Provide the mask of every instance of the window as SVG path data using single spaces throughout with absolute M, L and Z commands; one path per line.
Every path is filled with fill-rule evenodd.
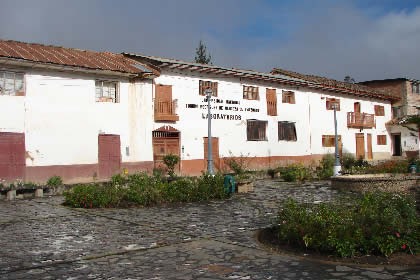
M 263 141 L 267 140 L 266 137 L 266 131 L 267 121 L 253 120 L 247 120 L 247 140 L 250 141 Z
M 378 105 L 376 105 L 374 106 L 375 116 L 385 116 L 384 111 L 384 106 Z
M 274 89 L 266 89 L 266 93 L 267 109 L 267 115 L 272 116 L 277 116 L 277 105 L 276 90 Z
M 335 135 L 322 135 L 322 146 L 325 147 L 335 147 Z M 341 140 L 341 135 L 338 135 L 338 141 L 340 144 Z
M 203 96 L 207 95 L 206 94 L 205 91 L 208 87 L 209 88 L 212 90 L 212 96 L 218 97 L 218 83 L 216 82 L 206 81 L 200 80 L 199 83 L 199 94 Z
M 377 145 L 384 145 L 388 144 L 386 143 L 387 141 L 386 142 L 386 138 L 387 140 L 386 135 L 377 135 Z
M 420 94 L 420 85 L 418 84 L 413 83 L 411 84 L 412 88 L 412 94 L 416 94 L 414 93 Z
M 393 118 L 399 118 L 400 116 L 400 107 L 392 107 Z
M 19 73 L 0 71 L 0 95 L 19 96 L 24 96 L 24 75 L 23 73 Z
M 97 81 L 95 82 L 96 92 L 96 102 L 104 102 L 119 103 L 118 84 L 117 82 L 109 81 Z
M 282 98 L 282 103 L 284 103 L 295 104 L 295 93 L 292 91 L 283 91 Z
M 258 87 L 248 86 L 243 86 L 243 97 L 244 99 L 255 100 L 259 100 L 259 94 Z
M 281 121 L 279 122 L 278 123 L 278 140 L 292 141 L 296 141 L 297 139 L 296 132 L 295 123 L 285 121 Z
M 327 98 L 326 101 L 326 109 L 329 110 L 334 110 L 333 106 L 336 105 L 337 111 L 340 111 L 340 101 L 339 99 L 331 98 Z

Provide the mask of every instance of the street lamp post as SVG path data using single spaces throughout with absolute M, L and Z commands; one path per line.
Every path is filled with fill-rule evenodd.
M 337 176 L 339 175 L 341 171 L 341 167 L 339 155 L 338 141 L 337 128 L 337 121 L 336 116 L 337 104 L 333 104 L 334 114 L 334 118 L 335 136 L 335 160 L 333 172 L 334 172 L 333 176 Z
M 213 175 L 214 175 L 213 164 L 212 145 L 211 125 L 211 109 L 210 100 L 212 95 L 212 91 L 211 88 L 207 88 L 205 91 L 206 97 L 207 95 L 208 107 L 208 166 L 207 170 L 208 174 Z

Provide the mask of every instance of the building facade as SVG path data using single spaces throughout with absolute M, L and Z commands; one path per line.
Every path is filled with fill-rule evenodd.
M 120 54 L 86 51 L 10 41 L 0 41 L 0 178 L 7 181 L 19 179 L 29 182 L 45 182 L 50 176 L 59 175 L 68 183 L 105 179 L 124 170 L 128 172 L 149 171 L 162 165 L 162 157 L 166 154 L 178 154 L 182 160 L 177 169 L 180 174 L 197 175 L 207 168 L 207 99 L 204 92 L 207 87 L 212 89 L 211 107 L 213 156 L 216 170 L 226 171 L 225 158 L 245 157 L 250 168 L 261 169 L 298 162 L 311 163 L 334 151 L 333 104 L 338 105 L 337 118 L 341 152 L 373 160 L 389 158 L 391 154 L 390 136 L 385 124 L 391 120 L 391 102 L 397 98 L 372 89 L 351 89 L 279 74 L 219 67 L 128 53 Z
M 392 112 L 393 120 L 387 123 L 387 128 L 391 135 L 392 145 L 392 156 L 397 157 L 418 158 L 420 146 L 419 141 L 419 132 L 416 125 L 408 123 L 407 120 L 409 116 L 419 115 L 420 111 L 420 81 L 415 79 L 403 78 L 398 78 L 392 79 L 367 81 L 358 83 L 373 88 L 390 92 L 394 96 L 401 98 L 392 102 Z

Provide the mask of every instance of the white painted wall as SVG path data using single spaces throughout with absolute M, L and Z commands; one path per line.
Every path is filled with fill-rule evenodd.
M 153 81 L 143 81 L 129 82 L 128 79 L 119 78 L 120 103 L 99 103 L 95 101 L 95 79 L 111 80 L 105 77 L 30 70 L 25 73 L 25 96 L 0 96 L 0 131 L 9 132 L 24 132 L 26 136 L 26 148 L 28 153 L 27 166 L 69 165 L 76 164 L 94 164 L 98 162 L 98 133 L 120 134 L 122 162 L 153 161 L 152 131 L 164 125 L 170 125 L 181 131 L 181 144 L 184 148 L 182 160 L 203 159 L 204 155 L 203 138 L 207 136 L 207 113 L 207 108 L 186 108 L 186 104 L 206 105 L 205 96 L 199 96 L 199 79 L 218 82 L 218 97 L 212 99 L 213 113 L 241 116 L 240 119 L 232 120 L 213 119 L 213 137 L 219 137 L 219 151 L 221 157 L 247 155 L 251 157 L 286 156 L 297 156 L 332 153 L 334 148 L 325 148 L 321 146 L 323 134 L 334 135 L 333 111 L 326 111 L 326 97 L 340 98 L 341 110 L 338 114 L 339 132 L 342 136 L 343 152 L 355 153 L 355 134 L 360 130 L 347 128 L 346 112 L 353 111 L 354 102 L 360 101 L 362 112 L 374 113 L 374 105 L 383 105 L 385 109 L 385 117 L 376 117 L 376 128 L 363 130 L 364 133 L 372 133 L 373 153 L 391 153 L 391 140 L 389 135 L 385 146 L 376 146 L 376 134 L 388 134 L 385 123 L 391 119 L 391 106 L 389 102 L 343 95 L 331 95 L 298 88 L 292 88 L 271 83 L 260 83 L 253 81 L 205 74 L 189 73 L 165 72 Z M 173 85 L 173 98 L 178 100 L 177 113 L 181 119 L 176 122 L 154 122 L 153 111 L 154 83 Z M 246 119 L 268 120 L 267 141 L 246 141 Z M 291 121 L 296 123 L 297 142 L 278 141 L 277 121 Z M 266 104 L 266 88 L 275 88 L 277 93 L 278 116 L 268 116 Z M 243 85 L 259 87 L 260 100 L 243 100 Z M 281 102 L 282 90 L 294 90 L 296 104 L 285 104 Z M 226 104 L 226 100 L 238 101 L 240 105 Z M 228 110 L 224 107 L 236 107 L 238 111 Z M 259 109 L 257 112 L 246 111 L 247 108 Z M 223 102 L 217 104 L 217 98 Z M 125 153 L 128 146 L 129 154 Z
M 367 133 L 372 134 L 372 145 L 375 160 L 375 153 L 390 153 L 391 147 L 391 140 L 384 124 L 391 119 L 391 102 L 364 98 L 357 98 L 351 95 L 331 94 L 326 94 L 322 92 L 315 92 L 300 88 L 292 88 L 270 83 L 258 83 L 254 81 L 210 75 L 193 73 L 170 71 L 164 71 L 161 76 L 155 79 L 156 84 L 172 85 L 173 99 L 178 99 L 178 107 L 177 114 L 181 117 L 177 123 L 154 123 L 154 130 L 164 125 L 170 125 L 181 131 L 181 144 L 184 148 L 183 159 L 200 159 L 204 158 L 203 137 L 207 137 L 207 120 L 202 118 L 202 114 L 207 115 L 207 108 L 197 109 L 186 108 L 186 104 L 192 104 L 205 105 L 205 97 L 199 95 L 199 80 L 208 80 L 218 82 L 218 97 L 213 99 L 212 103 L 214 108 L 211 113 L 224 113 L 228 111 L 216 109 L 220 106 L 232 106 L 227 104 L 225 100 L 234 100 L 240 102 L 239 108 L 257 108 L 260 112 L 227 112 L 231 114 L 237 114 L 241 115 L 241 120 L 212 120 L 212 135 L 219 138 L 219 150 L 221 158 L 231 154 L 237 156 L 241 154 L 260 157 L 275 156 L 300 156 L 304 155 L 334 153 L 334 148 L 322 148 L 322 135 L 334 135 L 333 111 L 326 110 L 326 97 L 340 98 L 341 111 L 337 112 L 338 134 L 342 135 L 343 152 L 355 153 L 356 149 L 355 141 L 355 134 L 364 132 L 365 136 L 365 151 L 367 151 Z M 361 112 L 374 114 L 374 105 L 383 105 L 385 109 L 385 116 L 375 117 L 376 123 L 376 128 L 361 130 L 347 127 L 347 112 L 354 112 L 354 102 L 361 102 Z M 247 141 L 246 132 L 246 119 L 268 120 L 267 136 L 269 141 Z M 277 128 L 278 121 L 287 121 L 296 122 L 297 142 L 278 141 Z M 266 88 L 275 88 L 277 93 L 277 100 L 278 116 L 268 116 L 266 102 Z M 243 85 L 255 86 L 259 87 L 260 100 L 249 100 L 243 99 Z M 281 102 L 282 90 L 294 90 L 296 104 L 286 104 Z M 376 135 L 387 135 L 387 145 L 377 146 Z M 217 103 L 216 99 L 221 99 L 223 103 Z

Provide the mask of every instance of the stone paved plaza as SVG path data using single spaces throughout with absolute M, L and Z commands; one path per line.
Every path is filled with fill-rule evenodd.
M 368 279 L 420 279 L 420 268 L 388 267 L 376 266 L 366 267 L 338 264 L 327 264 L 269 252 L 259 247 L 254 237 L 257 229 L 270 225 L 276 213 L 279 201 L 292 197 L 304 202 L 316 202 L 336 199 L 340 194 L 330 189 L 327 183 L 308 184 L 296 186 L 270 180 L 261 180 L 256 182 L 255 192 L 234 196 L 227 200 L 147 208 L 119 209 L 95 209 L 91 210 L 73 209 L 62 206 L 63 197 L 47 197 L 28 200 L 0 201 L 0 224 L 1 232 L 0 247 L 0 279 L 186 279 L 347 279 L 351 280 Z

